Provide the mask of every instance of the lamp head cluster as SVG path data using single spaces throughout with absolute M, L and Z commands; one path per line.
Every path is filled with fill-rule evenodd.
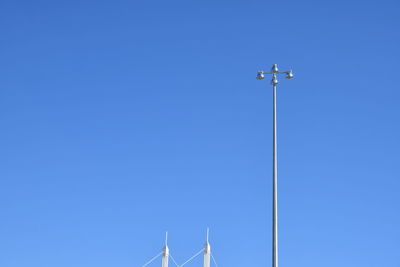
M 258 71 L 257 74 L 256 79 L 261 80 L 262 80 L 265 78 L 265 74 L 272 74 L 272 77 L 271 84 L 274 85 L 278 84 L 277 75 L 278 74 L 286 74 L 286 77 L 284 78 L 291 79 L 294 77 L 293 74 L 292 70 L 288 70 L 283 72 L 279 72 L 277 65 L 278 64 L 273 64 L 272 68 L 271 68 L 270 72 L 265 72 L 262 70 Z

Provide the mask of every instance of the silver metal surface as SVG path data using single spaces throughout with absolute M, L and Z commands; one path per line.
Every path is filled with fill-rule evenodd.
M 278 84 L 278 81 L 275 73 L 274 72 L 271 82 L 271 84 L 274 86 Z
M 286 72 L 286 78 L 288 79 L 292 79 L 294 77 L 293 74 L 292 70 L 290 70 Z
M 271 72 L 257 71 L 257 79 L 262 80 L 266 76 L 263 74 L 272 74 L 271 84 L 273 88 L 273 177 L 272 190 L 273 188 L 272 213 L 272 267 L 278 267 L 278 177 L 277 173 L 278 169 L 277 160 L 277 104 L 276 98 L 277 94 L 277 86 L 278 82 L 277 78 L 277 74 L 286 74 L 286 79 L 293 79 L 292 69 L 284 72 L 279 72 L 278 69 L 277 64 L 273 64 Z
M 271 73 L 278 73 L 279 72 L 278 69 L 277 64 L 273 64 L 272 68 L 271 69 Z
M 257 72 L 257 74 L 256 79 L 261 80 L 265 78 L 263 71 L 261 71 Z
M 277 193 L 278 195 L 277 188 L 277 125 L 276 102 L 276 84 L 273 84 L 273 241 L 272 248 L 273 246 L 272 261 L 272 267 L 278 267 L 278 198 Z
M 168 232 L 166 232 L 165 241 L 165 245 L 162 251 L 162 267 L 168 267 L 169 254 L 169 250 L 167 242 L 168 240 Z
M 210 267 L 210 263 L 211 249 L 209 242 L 209 229 L 207 228 L 206 238 L 206 242 L 204 246 L 203 266 L 204 267 Z

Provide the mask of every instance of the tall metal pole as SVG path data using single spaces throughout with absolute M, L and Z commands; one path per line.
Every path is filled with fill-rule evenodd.
M 276 75 L 274 72 L 272 81 L 273 91 L 273 210 L 273 240 L 272 249 L 273 247 L 272 266 L 274 267 L 278 267 L 278 213 L 277 180 L 277 126 L 276 93 L 276 88 L 277 82 Z
M 258 71 L 256 79 L 261 80 L 265 79 L 265 74 L 272 74 L 272 78 L 271 82 L 273 89 L 273 178 L 273 190 L 272 224 L 272 267 L 278 267 L 278 188 L 277 165 L 277 111 L 276 104 L 277 86 L 278 82 L 277 78 L 277 74 L 286 74 L 286 79 L 293 79 L 292 69 L 284 72 L 279 72 L 277 65 L 273 64 L 270 72 Z

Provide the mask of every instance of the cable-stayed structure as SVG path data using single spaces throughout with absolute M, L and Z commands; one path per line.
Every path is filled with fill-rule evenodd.
M 161 267 L 168 267 L 169 263 L 169 259 L 171 259 L 175 266 L 178 267 L 182 267 L 189 263 L 194 259 L 200 255 L 203 254 L 203 267 L 211 267 L 211 259 L 213 262 L 215 267 L 218 267 L 215 258 L 211 252 L 211 247 L 209 241 L 209 231 L 207 228 L 206 241 L 204 247 L 200 250 L 194 254 L 181 264 L 178 264 L 174 258 L 171 254 L 168 245 L 168 233 L 166 233 L 165 240 L 165 244 L 161 252 L 160 252 L 156 255 L 153 257 L 143 265 L 140 267 L 146 267 L 160 257 L 161 257 Z

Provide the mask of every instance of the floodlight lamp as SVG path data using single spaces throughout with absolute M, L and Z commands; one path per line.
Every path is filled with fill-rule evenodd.
M 261 80 L 265 78 L 263 71 L 258 71 L 257 74 L 256 79 Z
M 294 77 L 293 74 L 292 70 L 288 70 L 290 71 L 286 71 L 286 78 L 288 79 L 292 79 Z
M 278 73 L 278 69 L 277 64 L 273 64 L 272 69 L 271 67 L 271 72 L 274 73 Z

